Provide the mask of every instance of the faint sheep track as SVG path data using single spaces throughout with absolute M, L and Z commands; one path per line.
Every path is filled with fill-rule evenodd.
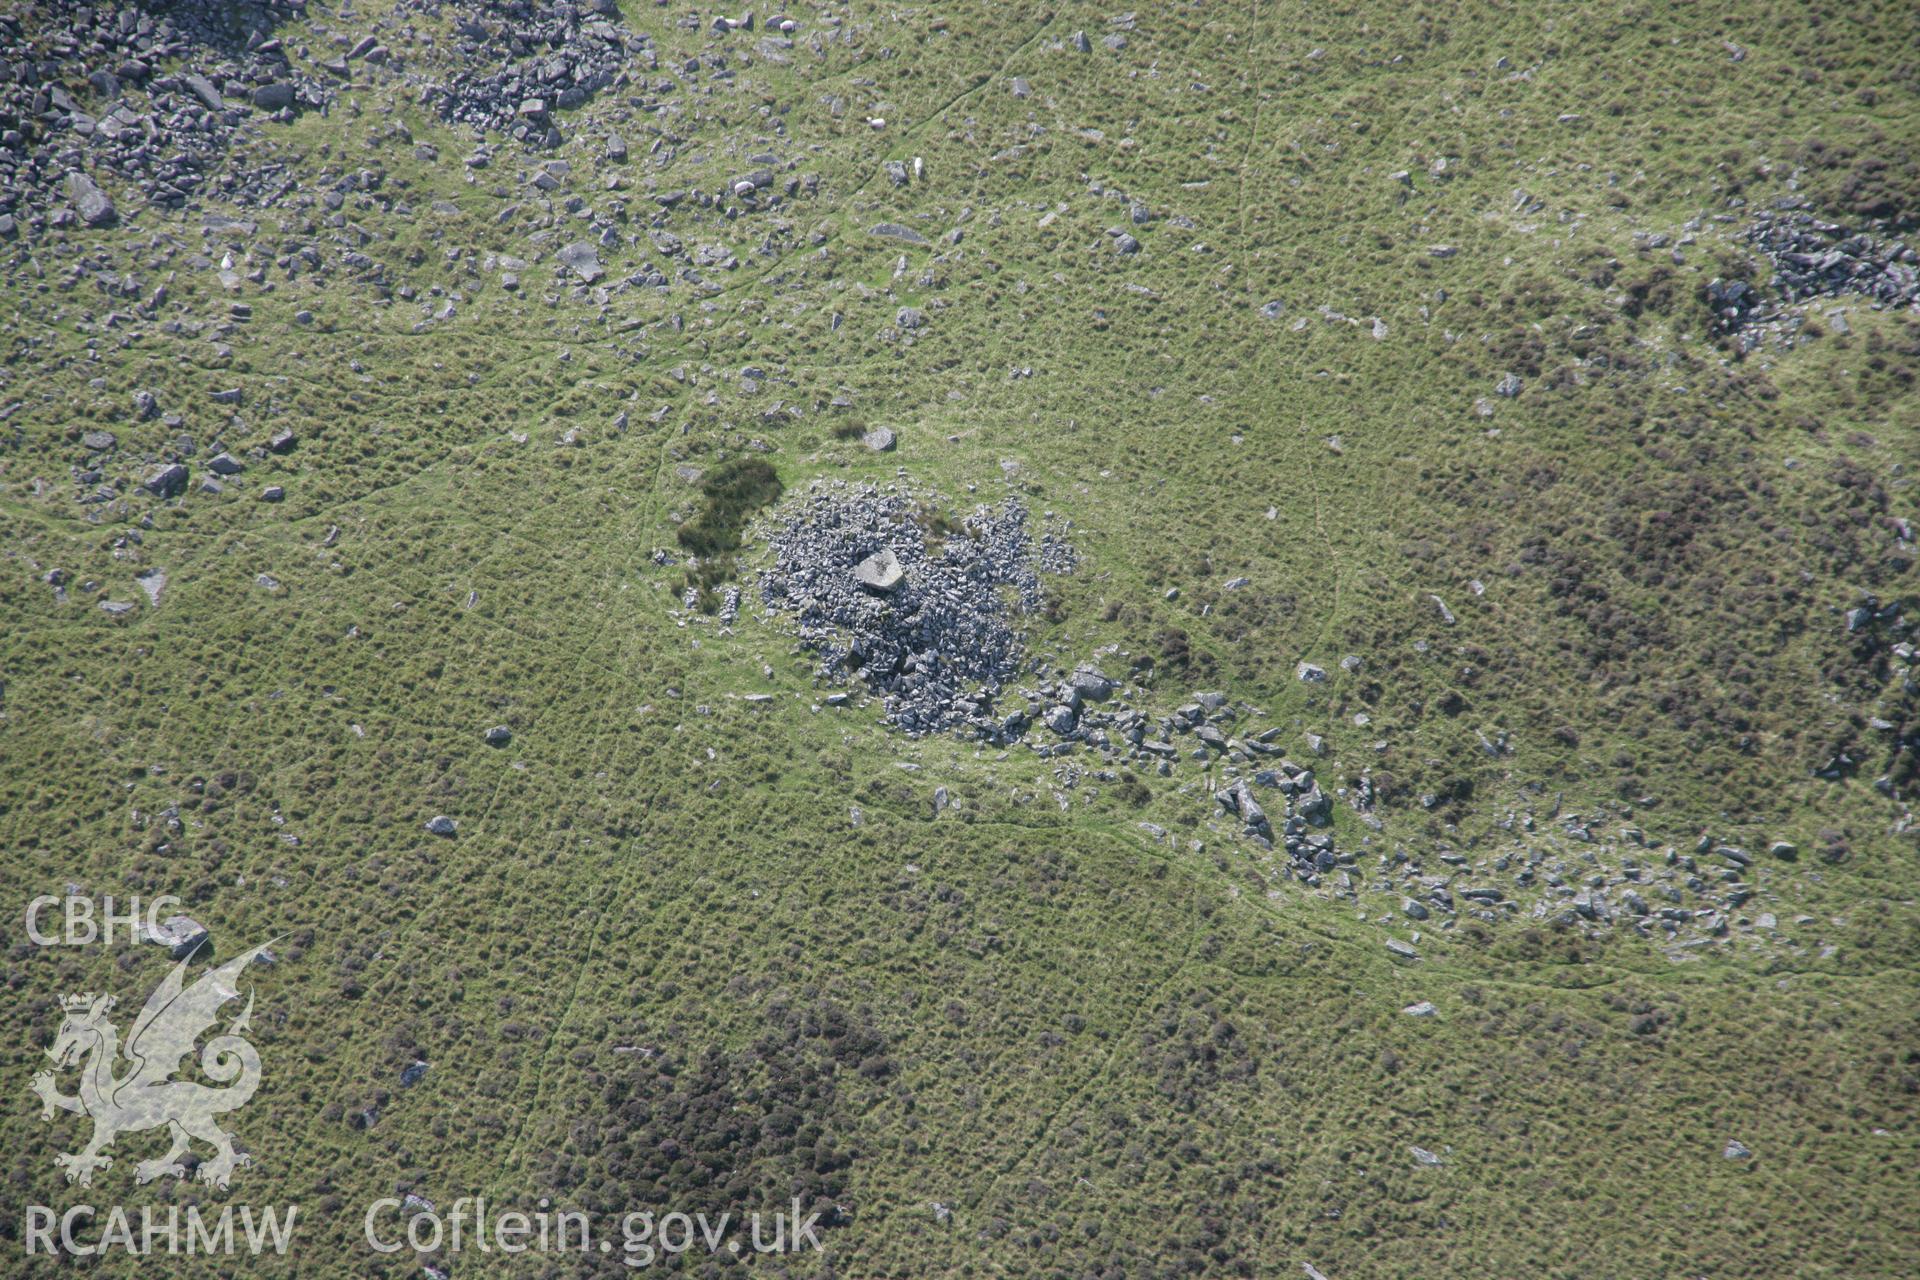
M 1187 949 L 1162 980 L 1148 991 L 1137 1005 L 1133 1016 L 1097 1069 L 1045 1118 L 1037 1135 L 1025 1144 L 1020 1152 L 1004 1162 L 999 1170 L 989 1175 L 987 1184 L 973 1199 L 976 1208 L 990 1204 L 998 1188 L 1037 1156 L 1043 1154 L 1058 1122 L 1076 1112 L 1091 1090 L 1110 1079 L 1121 1054 L 1134 1045 L 1135 1032 L 1145 1019 L 1163 1007 L 1168 994 L 1188 967 L 1200 940 L 1197 933 L 1189 939 Z
M 1333 598 L 1314 644 L 1314 651 L 1323 652 L 1330 633 L 1336 628 L 1341 618 L 1342 596 L 1346 574 L 1338 547 L 1325 528 L 1318 475 L 1310 440 L 1310 427 L 1303 416 L 1300 425 L 1301 447 L 1308 483 L 1312 491 L 1314 526 L 1324 545 L 1326 559 L 1332 567 Z
M 460 886 L 448 883 L 431 904 L 415 914 L 406 927 L 387 938 L 381 949 L 396 952 L 385 973 L 366 982 L 368 992 L 392 991 L 401 967 L 416 957 L 409 946 L 457 893 Z M 638 529 L 658 517 L 660 480 L 666 466 L 666 449 L 672 438 L 671 431 L 661 431 L 654 476 L 647 504 L 636 504 L 619 541 L 630 557 L 636 555 Z M 593 949 L 595 933 L 588 931 L 586 955 L 576 968 L 573 986 L 541 1053 L 537 1064 L 543 1075 L 546 1061 L 579 993 Z M 578 656 L 564 684 L 573 683 L 621 612 L 610 607 L 590 638 L 578 649 Z M 503 760 L 497 764 L 494 784 L 471 830 L 484 830 L 508 778 L 509 762 Z M 585 758 L 598 759 L 606 739 L 624 719 L 609 715 L 593 738 Z M 330 1083 L 329 1095 L 337 1096 L 343 1076 L 355 1066 L 343 1060 Z M 527 1118 L 537 1109 L 537 1094 L 534 1106 L 523 1112 L 512 1143 L 516 1154 Z M 564 852 L 567 839 L 557 834 L 549 841 L 552 853 Z M 633 573 L 632 559 L 611 577 L 615 583 Z M 634 687 L 630 680 L 615 683 L 616 690 Z M 628 651 L 641 650 L 651 653 L 649 646 L 630 646 Z
M 595 954 L 600 930 L 588 928 L 585 954 L 576 968 L 574 980 L 565 1003 L 555 1019 L 534 1068 L 533 1100 L 522 1113 L 508 1148 L 509 1163 L 516 1173 L 524 1172 L 524 1143 L 528 1122 L 540 1115 L 544 1084 L 551 1073 L 546 1068 L 579 999 Z M 608 899 L 616 903 L 630 900 L 626 893 L 627 880 L 641 860 L 625 856 L 626 867 L 601 881 L 605 888 L 589 915 L 596 920 L 599 909 Z M 672 431 L 662 431 L 653 483 L 650 488 L 647 521 L 649 525 L 657 517 L 662 480 L 668 464 L 667 449 L 673 438 Z M 651 664 L 655 651 L 653 644 L 628 645 L 629 677 L 614 684 L 617 692 L 651 685 L 637 684 L 631 677 L 631 664 L 637 655 L 644 655 Z M 620 717 L 607 716 L 608 728 L 596 740 L 593 752 L 596 758 L 605 735 Z M 653 799 L 667 789 L 664 779 L 651 792 L 645 809 L 651 811 Z M 607 773 L 613 779 L 624 775 L 610 763 Z
M 1593 982 L 1538 981 L 1491 975 L 1483 970 L 1423 956 L 1421 966 L 1443 978 L 1469 978 L 1480 985 L 1504 985 L 1534 991 L 1578 991 L 1604 989 L 1629 978 L 1647 981 L 1692 981 L 1694 966 L 1664 965 L 1657 968 L 1639 968 L 1606 961 L 1534 961 L 1535 969 L 1563 970 L 1584 975 L 1605 974 Z M 1290 928 L 1310 933 L 1325 944 L 1366 958 L 1367 964 L 1391 963 L 1373 943 L 1382 932 L 1372 923 L 1356 928 L 1344 919 L 1333 929 L 1321 913 L 1334 903 L 1304 890 L 1297 890 L 1299 902 L 1313 908 L 1312 912 L 1278 906 L 1263 898 L 1240 894 L 1231 899 L 1234 903 L 1255 908 L 1270 918 L 1284 920 Z M 1183 857 L 1176 849 L 1145 840 L 1124 820 L 1092 816 L 1066 824 L 1025 822 L 1009 816 L 973 822 L 975 830 L 1003 828 L 1027 834 L 1056 835 L 1065 824 L 1081 831 L 1103 832 L 1123 847 L 1162 863 L 1196 883 L 1217 883 L 1204 863 Z M 1730 971 L 1757 981 L 1783 976 L 1868 980 L 1896 973 L 1920 976 L 1920 966 L 1890 965 L 1863 971 L 1756 967 L 1729 958 L 1707 957 L 1698 974 L 1723 976 Z M 927 821 L 881 805 L 881 810 L 904 822 Z M 1289 975 L 1245 973 L 1253 980 L 1283 980 Z M 1902 906 L 1904 899 L 1880 898 L 1860 900 Z
M 1238 222 L 1243 251 L 1251 251 L 1251 246 L 1247 243 L 1249 203 L 1247 197 L 1247 181 L 1259 140 L 1261 123 L 1266 97 L 1259 88 L 1259 67 L 1260 25 L 1258 11 L 1258 0 L 1250 0 L 1249 10 L 1250 30 L 1247 57 L 1253 73 L 1253 90 L 1255 101 L 1255 112 L 1250 136 L 1239 166 L 1238 179 Z
M 265 527 L 248 525 L 204 532 L 196 530 L 172 530 L 169 535 L 205 540 L 201 554 L 215 554 L 248 538 L 259 537 L 269 541 L 278 540 L 273 535 L 291 532 L 298 527 L 322 520 L 337 521 L 342 511 L 417 484 L 433 474 L 451 454 L 462 449 L 476 449 L 501 439 L 500 431 L 489 431 L 486 435 L 471 441 L 450 445 L 435 462 L 385 485 L 380 485 L 337 503 L 326 511 L 297 517 Z M 68 537 L 85 535 L 92 527 L 75 518 L 69 521 L 33 506 L 27 506 L 10 499 L 0 499 L 0 507 Z M 488 377 L 473 390 L 504 380 L 514 370 L 539 357 L 540 352 L 527 352 L 523 346 L 520 358 L 492 364 Z M 575 676 L 611 622 L 611 614 L 583 649 L 573 668 Z M 647 520 L 657 514 L 659 474 L 665 465 L 664 452 L 669 435 L 663 435 L 661 457 L 657 460 L 652 508 L 648 509 Z M 317 390 L 337 392 L 338 388 L 298 375 L 270 375 L 271 380 L 298 380 Z M 490 814 L 506 781 L 506 774 L 501 771 L 489 796 L 483 817 Z M 537 645 L 545 643 L 521 635 L 503 623 L 482 618 L 482 624 L 495 629 L 501 629 L 523 641 Z M 425 583 L 427 576 L 407 566 L 390 563 L 379 568 L 395 572 L 413 572 Z M 238 729 L 230 727 L 221 751 L 222 757 L 232 751 Z M 77 634 L 92 634 L 93 629 L 75 619 L 69 626 Z M 417 917 L 405 937 L 409 937 L 426 922 L 427 916 Z M 276 766 L 275 772 L 297 766 L 298 762 Z M 151 626 L 150 614 L 143 612 L 140 622 Z M 211 374 L 212 370 L 202 367 L 201 372 Z M 376 388 L 377 392 L 386 393 L 386 388 Z M 376 581 L 382 575 L 376 570 Z
M 509 1162 L 517 1172 L 524 1172 L 524 1141 L 528 1121 L 540 1112 L 541 1084 L 548 1074 L 545 1069 L 561 1032 L 565 1027 L 578 1000 L 594 950 L 597 933 L 589 932 L 587 956 L 576 972 L 574 985 L 539 1057 L 533 1102 L 522 1113 L 509 1148 Z M 1049 13 L 1037 30 L 1008 57 L 994 75 L 957 94 L 910 131 L 915 137 L 958 103 L 996 80 L 1015 59 L 1043 35 L 1053 18 Z M 625 900 L 626 883 L 637 865 L 630 860 L 627 868 L 612 878 L 610 891 L 616 901 Z M 759 281 L 760 275 L 740 280 L 714 297 L 719 297 Z M 871 173 L 847 198 L 856 195 L 875 179 Z M 660 476 L 657 471 L 652 496 L 657 506 Z M 665 446 L 663 441 L 660 462 L 661 472 L 666 467 Z
M 279 775 L 291 773 L 328 755 L 330 748 L 322 747 L 298 759 L 278 761 L 266 772 L 266 780 L 270 782 Z M 230 727 L 220 748 L 207 756 L 205 763 L 209 769 L 220 767 L 218 762 L 232 757 L 238 740 L 236 727 Z M 408 727 L 424 730 L 438 730 L 451 733 L 471 732 L 472 726 L 414 720 L 408 721 Z M 263 878 L 282 851 L 270 847 L 249 868 L 249 874 Z M 506 630 L 524 643 L 539 648 L 549 642 L 519 636 L 504 626 L 483 618 L 478 620 L 482 624 Z M 381 568 L 418 574 L 411 567 L 390 564 Z M 497 782 L 489 800 L 489 809 L 502 783 Z M 231 717 L 229 723 L 237 727 L 242 721 L 242 717 Z M 143 612 L 142 622 L 151 617 L 151 613 Z
M 248 527 L 218 531 L 207 535 L 211 540 L 210 550 L 216 553 L 250 539 L 257 539 L 264 545 L 281 540 L 275 537 L 295 524 L 303 523 L 309 518 L 303 517 L 282 526 L 262 528 Z M 435 594 L 426 574 L 408 565 L 390 561 L 366 572 L 373 582 L 383 584 L 402 574 L 411 575 L 421 584 L 412 590 L 416 598 L 426 600 Z M 533 648 L 546 648 L 551 642 L 522 635 L 503 623 L 482 616 L 475 622 L 490 629 L 501 630 Z M 233 752 L 241 719 L 232 718 L 226 737 L 218 753 L 208 758 L 206 765 L 211 768 Z M 152 610 L 144 610 L 135 624 L 147 630 L 161 624 Z M 321 751 L 296 762 L 276 764 L 271 772 L 277 773 L 315 758 Z M 315 598 L 322 602 L 334 599 L 330 591 L 315 592 Z
M 899 137 L 917 139 L 956 106 L 1002 78 L 1009 67 L 1047 32 L 1057 15 L 1049 11 L 1043 14 L 1035 31 L 1006 57 L 994 72 L 981 78 L 971 86 L 958 92 L 915 124 L 902 129 Z M 759 283 L 769 274 L 784 264 L 784 259 L 765 266 L 754 274 L 741 276 L 709 297 L 716 300 Z M 845 208 L 877 180 L 881 171 L 876 164 L 866 176 L 840 199 L 842 218 L 850 221 L 853 215 Z M 840 229 L 828 237 L 826 244 L 838 244 L 852 232 Z

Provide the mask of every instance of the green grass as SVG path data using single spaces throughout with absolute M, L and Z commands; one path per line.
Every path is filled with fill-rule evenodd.
M 393 1190 L 655 1209 L 728 1202 L 743 1212 L 826 1186 L 851 1215 L 793 1275 L 1295 1275 L 1898 1276 L 1914 1273 L 1916 851 L 1900 805 L 1872 789 L 1889 753 L 1869 715 L 1906 722 L 1898 680 L 1857 654 L 1840 618 L 1859 593 L 1911 591 L 1887 518 L 1914 516 L 1916 318 L 1848 307 L 1850 329 L 1737 358 L 1709 340 L 1701 286 L 1739 266 L 1749 210 L 1796 189 L 1841 213 L 1902 187 L 1918 120 L 1900 7 L 1156 8 L 1122 31 L 1103 10 L 969 4 L 932 13 L 839 10 L 850 35 L 770 61 L 743 32 L 713 43 L 663 8 L 627 6 L 681 87 L 649 111 L 620 89 L 563 118 L 570 173 L 548 225 L 513 147 L 470 172 L 471 138 L 423 114 L 405 82 L 369 67 L 343 107 L 268 131 L 235 162 L 287 159 L 307 180 L 378 166 L 381 189 L 345 202 L 388 286 L 274 266 L 296 243 L 341 252 L 320 205 L 259 211 L 256 235 L 228 242 L 120 192 L 126 234 L 3 244 L 0 486 L 0 888 L 17 913 L 36 892 L 177 893 L 228 953 L 281 933 L 280 964 L 254 976 L 265 1086 L 231 1126 L 256 1157 L 224 1200 L 303 1205 L 301 1274 L 418 1275 L 417 1259 L 367 1253 L 359 1214 Z M 792 637 L 748 608 L 730 634 L 678 611 L 686 571 L 650 562 L 660 546 L 703 555 L 701 586 L 753 567 L 753 515 L 819 477 L 895 482 L 968 506 L 1006 493 L 1071 524 L 1082 567 L 1028 625 L 1046 665 L 1152 663 L 1141 702 L 1162 714 L 1208 687 L 1251 705 L 1327 786 L 1377 785 L 1382 830 L 1335 806 L 1356 895 L 1310 891 L 1212 819 L 1195 770 L 1065 786 L 1049 760 L 883 730 L 874 705 L 832 708 Z M 1802 851 L 1748 877 L 1777 926 L 1687 950 L 1532 918 L 1421 927 L 1418 965 L 1394 965 L 1383 942 L 1415 931 L 1378 860 L 1395 849 L 1479 884 L 1502 853 L 1658 865 L 1705 834 L 1758 851 L 1782 837 Z M 82 1126 L 42 1126 L 26 1086 L 72 990 L 142 997 L 167 967 L 155 950 L 31 949 L 15 929 L 6 962 L 9 1204 L 79 1202 L 50 1162 Z M 587 233 L 572 194 L 633 239 L 600 250 L 609 283 L 655 263 L 648 225 L 737 255 L 715 291 L 627 289 L 598 304 L 552 273 L 551 250 Z M 242 455 L 286 426 L 300 439 L 212 494 L 163 505 L 133 487 L 180 433 Z M 651 192 L 717 186 L 764 149 L 819 177 L 817 194 L 729 219 Z M 104 323 L 128 302 L 63 274 L 95 250 L 170 296 L 156 323 Z M 118 501 L 78 505 L 82 432 L 112 429 Z M 711 1147 L 644 1171 L 616 1159 L 621 1141 L 693 1131 Z M 273 284 L 229 294 L 191 256 L 247 248 Z M 207 1192 L 130 1187 L 135 1138 L 90 1197 L 140 1205 Z M 1812 776 L 1842 743 L 1865 755 L 1855 777 Z M 926 177 L 894 189 L 879 161 L 919 156 Z M 724 52 L 732 80 L 677 70 L 700 52 Z M 133 422 L 139 387 L 186 423 Z M 131 576 L 152 564 L 171 582 L 151 609 Z M 921 230 L 926 248 L 868 236 L 884 220 Z M 1598 844 L 1563 837 L 1555 813 L 1590 818 Z M 858 439 L 879 422 L 901 437 L 883 456 Z M 512 1270 L 469 1254 L 454 1275 Z

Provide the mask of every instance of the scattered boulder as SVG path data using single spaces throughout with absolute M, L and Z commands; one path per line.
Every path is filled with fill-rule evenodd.
M 929 243 L 923 235 L 909 227 L 894 222 L 883 222 L 869 228 L 869 234 L 876 237 L 892 239 L 915 245 L 925 245 Z
M 186 959 L 200 950 L 210 939 L 209 929 L 186 915 L 175 915 L 144 932 L 148 940 L 167 948 L 173 959 Z
M 437 815 L 427 821 L 424 827 L 428 832 L 437 836 L 450 837 L 457 833 L 457 825 L 453 818 L 443 815 Z
M 892 548 L 884 548 L 859 563 L 855 568 L 854 575 L 860 586 L 874 592 L 885 593 L 891 592 L 901 584 L 905 576 L 905 570 Z
M 1099 702 L 1107 700 L 1118 688 L 1118 683 L 1096 668 L 1082 667 L 1069 676 L 1067 682 L 1080 697 L 1086 700 Z
M 158 467 L 147 476 L 142 486 L 155 496 L 165 498 L 175 496 L 184 490 L 189 478 L 188 468 L 179 462 Z
M 68 179 L 68 194 L 81 221 L 89 227 L 100 228 L 112 225 L 117 219 L 116 209 L 111 199 L 86 175 L 75 171 Z
M 574 272 L 583 283 L 592 284 L 601 278 L 605 273 L 599 261 L 596 247 L 588 241 L 577 241 L 566 245 L 556 253 L 556 259 Z

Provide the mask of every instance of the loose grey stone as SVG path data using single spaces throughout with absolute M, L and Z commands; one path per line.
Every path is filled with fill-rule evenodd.
M 605 274 L 598 260 L 597 250 L 593 244 L 584 240 L 570 243 L 556 253 L 556 259 L 569 268 L 585 283 L 594 283 Z
M 892 548 L 885 548 L 862 561 L 855 567 L 855 577 L 860 586 L 881 593 L 891 592 L 904 581 L 905 570 Z
M 143 487 L 153 494 L 160 497 L 172 497 L 184 489 L 189 477 L 188 469 L 182 464 L 174 463 L 161 466 L 150 473 L 143 482 Z
M 925 245 L 929 242 L 918 232 L 901 224 L 889 222 L 882 222 L 869 229 L 869 234 L 877 237 L 893 239 L 916 245 Z
M 210 934 L 205 926 L 185 915 L 177 915 L 168 918 L 155 927 L 143 931 L 148 940 L 167 948 L 173 959 L 184 959 L 194 954 L 208 941 Z
M 225 100 L 209 80 L 199 74 L 189 74 L 184 77 L 185 83 L 208 108 L 214 111 L 222 111 L 226 109 Z
M 97 228 L 109 226 L 116 221 L 117 215 L 113 202 L 90 178 L 76 171 L 68 178 L 68 193 L 80 218 L 87 226 Z
M 1106 701 L 1117 688 L 1117 683 L 1096 668 L 1080 668 L 1068 677 L 1068 683 L 1082 698 L 1093 701 Z

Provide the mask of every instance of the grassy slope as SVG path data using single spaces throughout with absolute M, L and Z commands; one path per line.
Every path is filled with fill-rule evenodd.
M 1694 294 L 1732 243 L 1709 221 L 1667 291 L 1631 237 L 1779 193 L 1802 141 L 1913 140 L 1913 88 L 1896 66 L 1898 12 L 1588 10 L 1144 11 L 1116 54 L 1102 13 L 989 7 L 873 21 L 859 48 L 740 70 L 741 90 L 702 102 L 664 187 L 742 170 L 766 93 L 822 186 L 778 262 L 751 257 L 767 217 L 673 230 L 743 257 L 712 303 L 622 295 L 615 314 L 687 322 L 615 339 L 536 267 L 516 297 L 443 261 L 448 244 L 527 256 L 525 237 L 492 221 L 513 165 L 462 182 L 463 141 L 400 107 L 439 165 L 377 134 L 381 96 L 274 136 L 314 165 L 377 154 L 415 213 L 356 212 L 401 277 L 466 293 L 449 322 L 347 285 L 257 292 L 224 368 L 208 340 L 102 334 L 92 363 L 78 321 L 110 304 L 14 284 L 7 333 L 46 344 L 14 370 L 22 433 L 4 456 L 5 761 L 0 882 L 15 899 L 76 879 L 96 892 L 180 892 L 225 942 L 292 932 L 257 1014 L 268 1085 L 236 1127 L 261 1160 L 234 1196 L 345 1207 L 314 1236 L 356 1241 L 358 1206 L 397 1185 L 630 1203 L 632 1191 L 568 1160 L 630 1066 L 612 1043 L 747 1050 L 786 1004 L 864 1007 L 887 1038 L 891 1075 L 842 1070 L 834 1119 L 856 1150 L 831 1256 L 840 1275 L 1206 1273 L 1369 1275 L 1898 1275 L 1912 1272 L 1914 851 L 1866 783 L 1811 780 L 1851 696 L 1837 615 L 1863 587 L 1898 594 L 1883 530 L 1850 525 L 1843 457 L 1885 485 L 1899 514 L 1917 417 L 1897 370 L 1912 321 L 1854 311 L 1854 334 L 1725 365 Z M 761 436 L 790 490 L 823 473 L 995 492 L 1010 458 L 1033 507 L 1073 518 L 1085 565 L 1036 639 L 1065 658 L 1187 631 L 1202 665 L 1161 688 L 1226 687 L 1285 725 L 1327 733 L 1335 777 L 1369 763 L 1403 782 L 1387 841 L 1489 850 L 1506 811 L 1628 802 L 1655 839 L 1850 836 L 1852 859 L 1768 868 L 1782 918 L 1836 955 L 1732 950 L 1677 968 L 1646 944 L 1431 938 L 1419 968 L 1397 969 L 1351 906 L 1269 883 L 1167 783 L 1143 813 L 1101 799 L 1056 809 L 1044 770 L 945 741 L 903 744 L 856 712 L 811 711 L 806 663 L 755 619 L 728 638 L 666 617 L 680 577 L 646 562 L 696 504 L 675 465 L 709 464 Z M 171 434 L 126 420 L 130 389 L 148 385 L 214 436 L 209 390 L 248 388 L 230 446 L 291 424 L 303 442 L 222 497 L 157 510 L 137 549 L 76 518 L 62 476 L 81 428 L 109 425 L 137 455 Z M 9 956 L 11 1198 L 65 1200 L 23 1085 L 53 992 L 150 984 L 161 960 L 19 949 Z M 84 602 L 56 608 L 38 574 L 57 564 L 127 600 L 139 563 L 172 575 L 164 605 L 118 624 Z M 855 420 L 898 424 L 903 446 L 878 462 L 833 435 L 827 399 L 849 392 Z M 886 218 L 944 233 L 966 208 L 965 240 L 943 260 L 862 234 Z M 148 816 L 224 772 L 244 774 L 170 838 Z M 1087 194 L 1090 179 L 1154 209 L 1136 258 L 1110 248 L 1127 205 Z M 599 103 L 572 132 L 573 190 L 597 197 Z M 1368 672 L 1304 693 L 1292 666 L 1352 651 Z M 174 300 L 203 318 L 225 307 L 210 273 L 181 270 Z M 1682 545 L 1637 537 L 1657 510 L 1697 517 Z M 1483 421 L 1470 408 L 1509 369 L 1529 388 Z M 1465 777 L 1474 801 L 1430 817 L 1414 798 Z M 650 8 L 631 13 L 669 51 L 698 45 Z M 930 309 L 911 346 L 882 337 L 901 305 Z M 878 160 L 919 156 L 928 180 L 890 189 Z M 755 400 L 721 376 L 751 363 L 773 375 Z M 1517 754 L 1490 763 L 1473 734 L 1504 728 Z M 416 1051 L 435 1065 L 413 1092 L 393 1083 Z M 806 412 L 785 426 L 757 418 L 775 397 Z M 434 812 L 459 816 L 455 842 L 420 830 Z M 1177 830 L 1170 846 L 1139 836 L 1143 815 Z M 1751 1166 L 1720 1158 L 1728 1136 L 1759 1153 Z M 1640 315 L 1612 300 L 1652 281 Z M 1054 47 L 1084 27 L 1092 56 Z M 934 785 L 961 803 L 934 820 Z

